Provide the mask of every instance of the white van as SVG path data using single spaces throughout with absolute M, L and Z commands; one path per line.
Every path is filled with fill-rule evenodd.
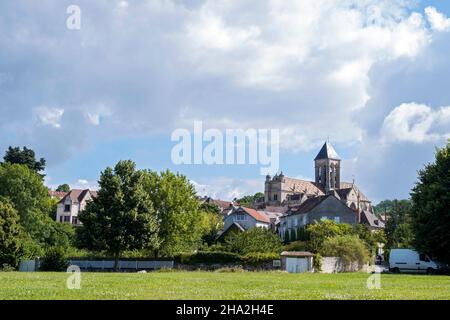
M 438 264 L 430 259 L 426 254 L 421 254 L 414 250 L 410 249 L 391 249 L 389 259 L 389 271 L 396 273 L 404 272 L 415 273 L 423 273 L 432 274 L 437 272 L 439 268 Z

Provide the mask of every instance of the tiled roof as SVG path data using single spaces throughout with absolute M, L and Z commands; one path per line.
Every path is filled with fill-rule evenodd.
M 66 198 L 69 197 L 73 203 L 79 203 L 84 199 L 88 192 L 89 193 L 90 193 L 92 197 L 96 197 L 97 196 L 97 192 L 95 191 L 91 191 L 88 189 L 73 189 L 60 200 L 60 204 L 61 203 L 65 202 Z
M 242 209 L 255 219 L 260 222 L 270 223 L 271 222 L 269 217 L 264 213 L 260 211 L 258 211 L 254 209 L 249 208 L 241 207 Z
M 327 159 L 340 160 L 340 158 L 339 156 L 333 147 L 329 142 L 326 142 L 321 149 L 315 159 L 316 160 Z
M 298 206 L 293 207 L 288 211 L 287 215 L 302 214 L 310 212 L 313 209 L 318 205 L 324 200 L 330 196 L 319 196 L 317 197 L 311 198 L 305 201 L 305 202 Z
M 361 214 L 361 222 L 370 226 L 371 227 L 379 228 L 383 228 L 385 227 L 385 223 L 372 213 L 368 211 L 362 211 Z
M 48 191 L 49 195 L 49 196 L 59 198 L 63 198 L 66 194 L 67 196 L 67 192 L 54 191 L 49 189 Z
M 324 191 L 323 191 L 322 187 L 314 182 L 303 180 L 285 177 L 285 182 L 283 186 L 283 191 L 289 192 L 304 193 L 311 195 L 324 195 Z

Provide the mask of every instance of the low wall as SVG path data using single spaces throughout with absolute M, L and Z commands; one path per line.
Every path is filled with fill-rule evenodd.
M 352 263 L 347 269 L 345 268 L 341 258 L 337 257 L 323 257 L 322 260 L 322 269 L 321 273 L 332 273 L 347 272 L 366 271 L 369 266 L 365 265 L 361 268 L 358 267 L 358 263 L 356 262 Z
M 166 268 L 174 268 L 174 261 L 167 261 L 145 260 L 119 260 L 118 266 L 119 270 L 130 270 L 128 271 L 137 270 L 156 270 Z M 112 270 L 114 266 L 114 260 L 69 260 L 70 265 L 74 265 L 78 266 L 82 270 Z

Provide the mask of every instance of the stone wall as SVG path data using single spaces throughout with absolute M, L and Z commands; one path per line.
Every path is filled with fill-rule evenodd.
M 369 266 L 367 265 L 362 266 L 362 268 L 359 268 L 357 262 L 352 263 L 346 270 L 344 266 L 344 265 L 339 257 L 323 257 L 322 260 L 322 269 L 321 273 L 329 273 L 350 272 L 365 271 L 367 270 Z

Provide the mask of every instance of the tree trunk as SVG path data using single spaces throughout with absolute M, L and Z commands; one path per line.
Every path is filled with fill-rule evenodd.
M 118 271 L 119 262 L 120 254 L 119 252 L 118 252 L 114 254 L 114 264 L 113 271 L 116 272 Z

